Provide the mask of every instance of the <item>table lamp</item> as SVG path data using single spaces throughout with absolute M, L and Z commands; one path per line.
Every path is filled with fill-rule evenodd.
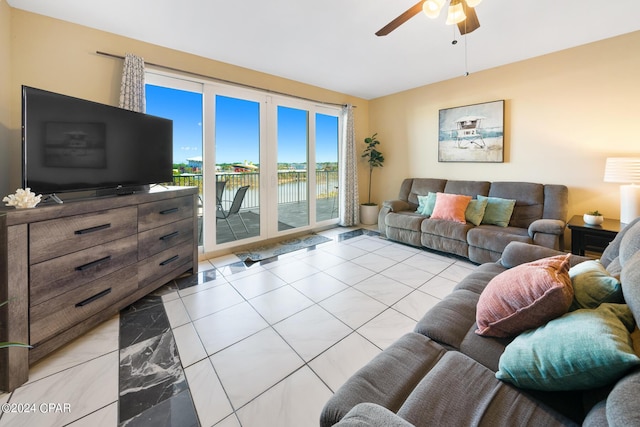
M 640 216 L 640 157 L 618 157 L 614 158 L 607 158 L 606 161 L 604 181 L 609 182 L 623 183 L 628 185 L 620 185 L 620 222 L 626 224 L 630 223 L 634 219 Z

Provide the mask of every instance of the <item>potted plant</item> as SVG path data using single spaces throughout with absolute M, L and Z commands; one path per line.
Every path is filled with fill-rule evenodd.
M 365 138 L 366 147 L 361 157 L 366 158 L 369 165 L 368 202 L 360 205 L 360 221 L 362 224 L 369 225 L 377 223 L 378 211 L 378 204 L 371 202 L 372 173 L 375 168 L 383 166 L 384 158 L 383 154 L 375 147 L 381 143 L 377 138 L 377 132 L 370 137 Z
M 589 211 L 583 215 L 583 220 L 586 224 L 591 225 L 599 225 L 603 223 L 604 219 L 603 215 L 597 210 L 593 211 Z

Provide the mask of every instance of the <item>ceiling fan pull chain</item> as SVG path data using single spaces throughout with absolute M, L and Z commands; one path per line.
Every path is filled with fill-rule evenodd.
M 468 36 L 464 35 L 464 48 L 465 66 L 465 76 L 469 76 L 468 65 L 467 43 L 467 37 Z

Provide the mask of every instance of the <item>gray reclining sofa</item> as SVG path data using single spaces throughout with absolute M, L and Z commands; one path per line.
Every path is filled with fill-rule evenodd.
M 378 217 L 378 225 L 381 235 L 395 241 L 461 256 L 479 264 L 498 260 L 507 244 L 512 241 L 524 242 L 562 250 L 568 207 L 568 188 L 562 185 L 547 185 L 524 182 L 502 182 L 468 181 L 422 178 L 409 178 L 404 180 L 401 186 L 398 199 L 384 202 Z M 427 196 L 429 192 L 466 195 L 476 199 L 478 195 L 517 201 L 507 227 L 482 223 L 476 226 L 469 222 L 463 224 L 447 220 L 429 218 L 416 212 L 419 205 L 418 196 Z
M 357 372 L 340 387 L 324 407 L 320 421 L 321 427 L 406 426 L 486 426 L 490 427 L 535 426 L 640 426 L 640 332 L 637 325 L 640 321 L 640 217 L 621 231 L 602 255 L 599 263 L 607 270 L 599 277 L 618 277 L 618 304 L 603 303 L 590 309 L 580 309 L 569 312 L 521 335 L 529 339 L 539 333 L 555 331 L 550 325 L 572 325 L 561 335 L 556 337 L 552 348 L 544 347 L 549 353 L 555 351 L 568 360 L 559 359 L 547 375 L 553 378 L 561 369 L 583 370 L 579 374 L 572 371 L 563 375 L 555 387 L 567 385 L 566 390 L 542 390 L 538 387 L 521 387 L 496 378 L 496 372 L 504 369 L 502 357 L 521 337 L 488 337 L 475 334 L 478 302 L 491 280 L 508 271 L 531 261 L 561 254 L 568 258 L 571 266 L 585 266 L 587 259 L 539 246 L 514 241 L 508 245 L 500 262 L 482 264 L 457 285 L 453 291 L 424 315 L 413 331 L 401 337 Z M 608 318 L 607 324 L 617 324 L 616 334 L 600 332 L 590 321 L 603 315 L 603 311 L 624 310 L 624 321 Z M 599 362 L 598 373 L 607 376 L 595 386 L 569 384 L 572 378 L 589 380 L 596 370 L 594 362 Z M 615 358 L 603 359 L 605 344 L 611 340 L 616 343 L 612 350 Z M 620 365 L 619 356 L 628 362 L 614 375 L 607 377 Z M 534 377 L 535 369 L 524 369 L 525 378 Z M 541 342 L 543 346 L 554 339 L 547 334 Z M 580 290 L 571 278 L 571 285 L 576 293 Z M 582 341 L 585 334 L 591 334 L 591 341 Z M 522 349 L 521 341 L 514 350 Z M 544 359 L 546 353 L 537 353 Z

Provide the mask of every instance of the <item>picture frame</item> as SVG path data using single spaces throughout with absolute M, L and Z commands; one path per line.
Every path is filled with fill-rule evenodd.
M 488 102 L 439 110 L 438 157 L 438 162 L 467 162 L 500 163 L 504 162 L 504 99 Z

